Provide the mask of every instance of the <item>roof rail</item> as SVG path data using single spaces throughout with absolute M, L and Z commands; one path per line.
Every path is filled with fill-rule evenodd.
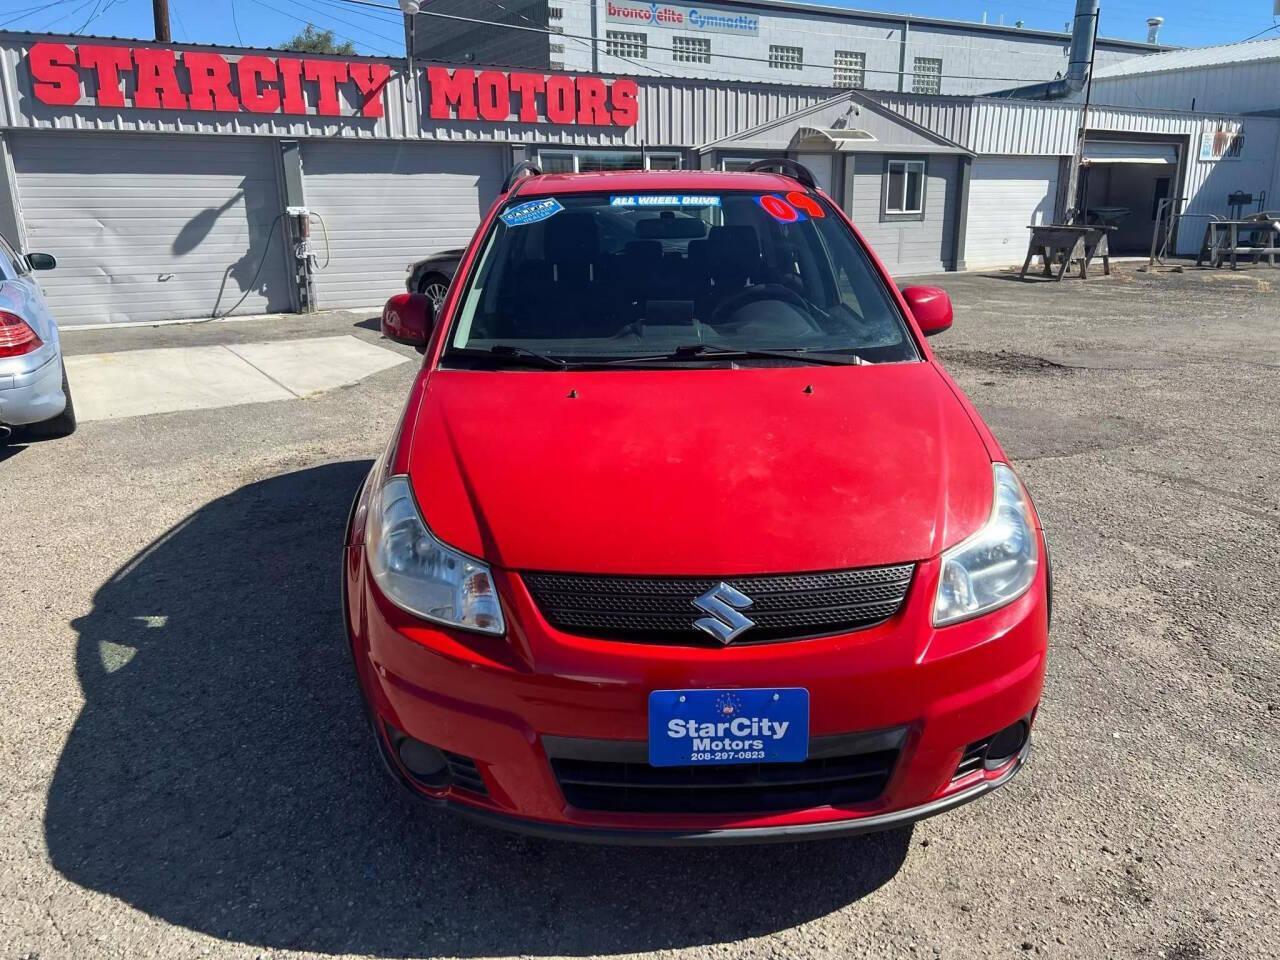
M 746 169 L 749 172 L 765 171 L 775 168 L 785 175 L 789 175 L 807 187 L 816 189 L 818 185 L 814 176 L 808 168 L 796 161 L 789 158 L 768 158 L 755 161 L 749 164 Z
M 542 170 L 534 161 L 524 160 L 515 164 L 507 176 L 502 186 L 501 193 L 508 193 L 517 180 L 524 176 L 537 176 L 542 175 Z

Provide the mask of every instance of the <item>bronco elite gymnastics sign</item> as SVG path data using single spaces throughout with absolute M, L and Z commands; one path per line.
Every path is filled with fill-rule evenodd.
M 742 36 L 757 36 L 759 32 L 759 16 L 745 14 L 737 15 L 668 4 L 632 2 L 625 0 L 606 0 L 606 20 L 612 23 L 623 23 L 638 26 L 654 26 L 686 31 L 730 34 Z

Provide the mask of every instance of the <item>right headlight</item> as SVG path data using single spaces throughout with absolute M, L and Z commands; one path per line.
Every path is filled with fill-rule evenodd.
M 942 554 L 940 574 L 933 611 L 933 625 L 941 626 L 972 618 L 1010 603 L 1026 591 L 1034 579 L 1038 563 L 1038 539 L 1026 493 L 1012 469 L 1004 463 L 994 463 L 994 501 L 990 517 L 979 531 Z
M 454 627 L 495 635 L 504 634 L 505 627 L 497 593 L 488 565 L 439 541 L 425 525 L 416 504 L 408 477 L 398 474 L 387 479 L 370 497 L 365 540 L 366 555 L 372 577 L 387 598 L 403 610 L 422 618 Z

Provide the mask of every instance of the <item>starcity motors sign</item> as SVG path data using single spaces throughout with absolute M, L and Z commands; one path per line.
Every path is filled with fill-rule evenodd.
M 745 14 L 736 15 L 668 4 L 627 2 L 623 0 L 606 0 L 606 20 L 615 23 L 661 27 L 687 31 L 720 33 L 744 36 L 757 36 L 759 32 L 759 17 Z
M 234 58 L 209 51 L 89 44 L 70 45 L 43 41 L 30 46 L 27 57 L 35 100 L 48 105 L 66 107 L 85 104 L 100 107 L 236 113 L 342 116 L 343 93 L 352 105 L 353 115 L 374 118 L 384 116 L 383 93 L 391 72 L 391 64 L 369 61 L 244 54 Z
M 479 71 L 432 66 L 426 70 L 429 91 L 428 114 L 433 120 L 448 120 L 504 122 L 513 119 L 521 123 L 546 123 L 575 125 L 632 127 L 638 122 L 637 83 L 629 78 L 617 78 L 611 81 L 591 76 L 548 75 L 522 72 Z
M 211 51 L 43 42 L 32 45 L 26 55 L 34 100 L 47 106 L 264 114 L 309 115 L 354 119 L 383 117 L 385 89 L 392 72 L 390 63 L 306 57 L 251 55 L 227 56 Z M 637 83 L 630 79 L 431 67 L 425 71 L 429 93 L 426 108 L 429 119 L 436 120 L 631 127 L 638 123 Z

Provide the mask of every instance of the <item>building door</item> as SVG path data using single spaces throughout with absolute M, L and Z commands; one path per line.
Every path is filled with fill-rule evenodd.
M 506 150 L 494 145 L 473 145 L 307 141 L 301 148 L 306 207 L 314 216 L 311 240 L 317 259 L 313 277 L 318 308 L 375 306 L 405 289 L 406 265 L 436 253 L 465 247 L 501 187 Z
M 59 260 L 57 269 L 41 275 L 40 284 L 60 325 L 149 321 L 285 311 L 293 309 L 273 141 L 240 138 L 93 134 L 31 133 L 13 135 L 13 157 L 27 249 L 51 253 Z
M 974 159 L 972 166 L 964 258 L 967 269 L 980 269 L 1019 264 L 1025 259 L 1030 236 L 1027 226 L 1053 222 L 1058 186 L 1059 159 L 1055 157 L 1001 157 L 987 156 Z
M 809 169 L 821 190 L 832 197 L 833 163 L 833 153 L 804 153 L 797 156 L 798 161 Z

